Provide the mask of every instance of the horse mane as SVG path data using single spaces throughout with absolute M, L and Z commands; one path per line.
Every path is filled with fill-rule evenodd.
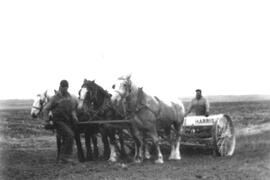
M 137 93 L 137 103 L 135 104 L 140 105 L 147 103 L 144 101 L 146 101 L 144 96 L 145 96 L 143 89 L 143 87 L 139 87 Z

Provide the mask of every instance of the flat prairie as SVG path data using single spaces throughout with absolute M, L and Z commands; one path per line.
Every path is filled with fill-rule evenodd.
M 152 160 L 147 160 L 140 164 L 129 162 L 123 166 L 122 162 L 114 163 L 110 163 L 104 160 L 98 160 L 81 163 L 71 164 L 60 164 L 56 163 L 56 148 L 55 135 L 53 132 L 45 130 L 40 119 L 32 119 L 30 113 L 31 101 L 20 101 L 20 103 L 14 101 L 15 104 L 2 102 L 0 110 L 0 130 L 1 134 L 0 139 L 0 171 L 0 179 L 6 180 L 49 179 L 67 180 L 76 179 L 107 179 L 123 180 L 126 179 L 164 179 L 168 180 L 175 179 L 233 179 L 237 180 L 258 179 L 269 179 L 270 175 L 270 101 L 216 102 L 211 103 L 211 114 L 227 114 L 232 118 L 236 132 L 236 149 L 234 155 L 230 157 L 218 157 L 203 149 L 181 147 L 181 153 L 182 159 L 179 161 L 171 161 L 167 160 L 168 154 L 164 153 L 165 164 L 154 164 Z M 78 159 L 74 150 L 74 160 Z

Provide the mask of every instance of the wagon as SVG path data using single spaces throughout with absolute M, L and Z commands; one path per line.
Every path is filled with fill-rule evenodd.
M 207 117 L 203 116 L 189 116 L 185 118 L 181 132 L 181 144 L 191 146 L 197 146 L 209 148 L 213 150 L 214 155 L 223 156 L 229 156 L 233 155 L 235 148 L 236 141 L 235 136 L 235 132 L 232 120 L 228 115 L 222 114 L 218 114 L 216 115 L 212 115 Z

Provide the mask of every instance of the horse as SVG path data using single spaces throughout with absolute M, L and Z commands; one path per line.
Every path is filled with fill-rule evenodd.
M 180 149 L 180 130 L 183 124 L 185 111 L 183 103 L 178 99 L 172 99 L 168 101 L 162 100 L 155 96 L 151 96 L 144 92 L 142 88 L 138 88 L 131 80 L 131 75 L 128 76 L 123 76 L 117 79 L 116 83 L 112 85 L 111 93 L 115 108 L 120 109 L 124 112 L 130 121 L 132 126 L 132 131 L 136 145 L 135 162 L 139 163 L 143 161 L 143 148 L 144 140 L 145 136 L 150 136 L 153 141 L 157 153 L 157 157 L 154 163 L 164 163 L 162 154 L 160 148 L 159 141 L 160 143 L 158 132 L 161 130 L 165 130 L 165 134 L 170 138 L 171 148 L 171 152 L 168 160 L 181 160 Z M 174 137 L 173 130 L 176 132 Z
M 80 133 L 85 133 L 86 159 L 87 160 L 91 160 L 93 159 L 91 146 L 90 143 L 90 139 L 92 140 L 94 148 L 94 156 L 97 157 L 98 155 L 97 137 L 92 134 L 88 132 L 91 132 L 91 129 L 85 127 L 81 127 L 76 131 L 77 133 L 75 139 L 78 151 L 78 159 L 83 162 L 85 160 L 80 139 Z M 54 90 L 54 94 L 50 93 L 51 91 L 46 90 L 45 92 L 37 95 L 33 102 L 31 110 L 30 115 L 35 119 L 39 117 L 42 118 L 43 112 L 43 110 L 46 105 L 50 100 L 52 96 L 56 94 L 57 92 L 58 91 Z M 60 151 L 62 142 L 62 138 L 57 132 L 56 134 L 57 154 L 57 161 L 59 161 L 60 157 Z M 52 121 L 53 115 L 53 114 L 50 110 L 49 114 L 50 118 L 49 124 L 45 124 L 45 129 L 54 131 L 56 127 L 55 126 L 54 122 Z M 80 121 L 84 121 L 88 118 L 90 118 L 85 114 L 79 113 L 79 119 Z
M 110 120 L 123 119 L 123 117 L 120 112 L 116 112 L 111 104 L 111 98 L 110 100 L 111 95 L 94 81 L 88 80 L 85 79 L 82 86 L 80 92 L 79 101 L 79 109 L 84 109 L 85 111 L 89 111 L 89 109 L 92 109 L 92 113 L 93 113 L 95 118 L 93 119 L 102 120 Z M 101 131 L 103 139 L 103 141 L 107 143 L 107 139 L 109 136 L 110 150 L 110 154 L 109 161 L 114 162 L 116 162 L 118 158 L 117 150 L 120 151 L 120 155 L 123 157 L 126 157 L 126 153 L 124 148 L 124 144 L 121 131 L 123 126 L 119 127 L 114 126 L 107 124 L 102 124 L 104 125 L 98 127 Z M 115 136 L 117 132 L 118 131 L 119 140 L 120 142 L 121 148 L 118 148 Z

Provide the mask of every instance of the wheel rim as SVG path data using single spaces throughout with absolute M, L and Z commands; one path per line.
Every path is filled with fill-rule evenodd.
M 217 121 L 216 128 L 216 143 L 217 149 L 216 149 L 219 155 L 224 156 L 230 156 L 234 153 L 235 145 L 235 137 L 234 128 L 231 119 L 227 116 L 223 116 L 222 118 Z

